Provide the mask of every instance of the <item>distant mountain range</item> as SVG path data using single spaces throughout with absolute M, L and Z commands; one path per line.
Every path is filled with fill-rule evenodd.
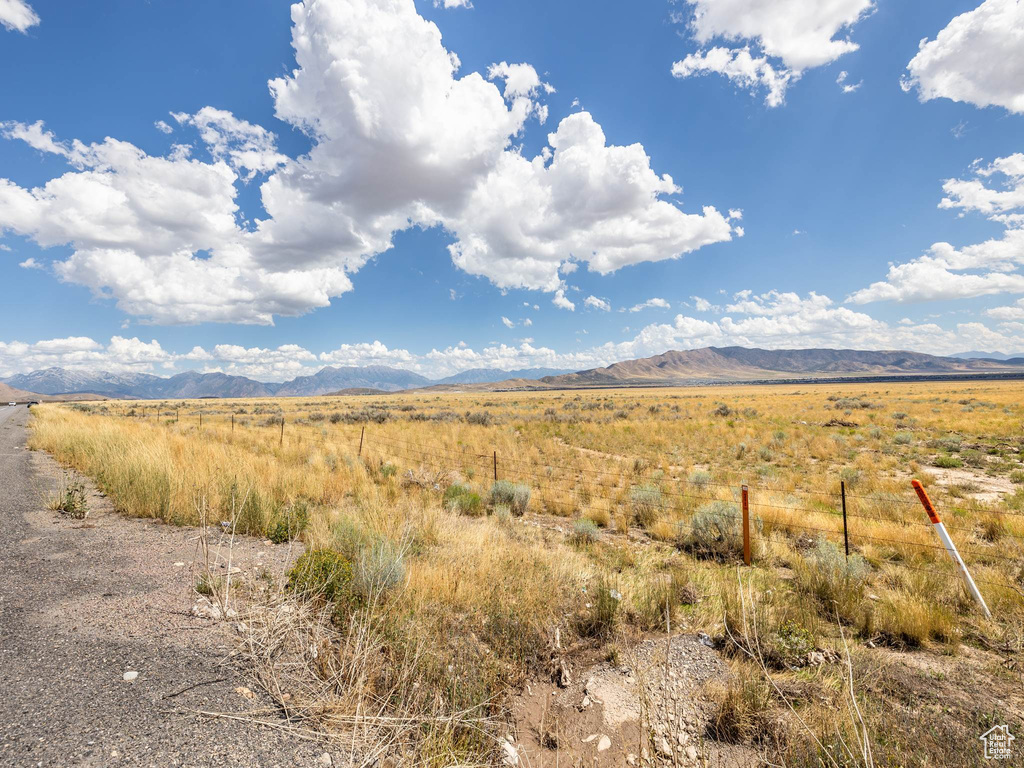
M 3 385 L 19 390 L 26 398 L 33 393 L 45 395 L 62 395 L 70 393 L 89 393 L 117 398 L 164 399 L 215 397 L 315 396 L 333 393 L 342 390 L 379 390 L 387 392 L 424 387 L 436 384 L 485 383 L 517 378 L 534 378 L 562 374 L 564 370 L 543 368 L 515 370 L 476 368 L 438 380 L 432 380 L 412 371 L 377 365 L 360 367 L 326 367 L 312 375 L 299 377 L 283 383 L 265 383 L 244 377 L 217 373 L 184 372 L 167 378 L 143 373 L 118 374 L 106 372 L 87 372 L 56 367 L 13 376 L 2 380 Z
M 209 397 L 315 396 L 324 394 L 388 392 L 429 387 L 436 390 L 532 388 L 542 389 L 605 386 L 671 385 L 701 382 L 856 376 L 930 374 L 947 375 L 975 373 L 1024 372 L 1024 356 L 1004 359 L 961 356 L 943 357 L 904 351 L 876 351 L 821 349 L 768 350 L 739 347 L 709 348 L 668 352 L 656 356 L 616 363 L 606 367 L 574 372 L 540 368 L 516 370 L 477 368 L 435 381 L 411 371 L 381 365 L 358 367 L 325 367 L 313 375 L 301 376 L 283 383 L 266 383 L 221 373 L 188 372 L 169 377 L 141 374 L 90 373 L 53 368 L 8 377 L 2 383 L 25 394 L 37 393 L 52 396 L 86 392 L 114 398 L 166 399 Z
M 1024 360 L 1002 361 L 950 358 L 905 351 L 868 351 L 845 349 L 815 349 L 769 350 L 738 347 L 708 348 L 668 352 L 653 357 L 621 362 L 606 367 L 540 379 L 547 386 L 562 387 L 661 384 L 708 380 L 742 380 L 813 377 L 919 374 L 952 374 L 977 372 L 1024 371 Z

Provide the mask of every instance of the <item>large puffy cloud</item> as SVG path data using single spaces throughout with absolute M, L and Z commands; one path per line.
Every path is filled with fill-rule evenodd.
M 53 267 L 61 279 L 89 286 L 97 296 L 112 298 L 126 312 L 156 323 L 238 322 L 271 323 L 275 315 L 297 315 L 321 306 L 352 288 L 350 275 L 391 246 L 394 233 L 415 226 L 441 226 L 453 234 L 452 257 L 457 265 L 500 286 L 545 290 L 565 309 L 572 308 L 557 270 L 574 259 L 604 274 L 630 264 L 676 257 L 706 244 L 729 239 L 734 230 L 714 207 L 688 214 L 663 197 L 680 191 L 670 176 L 655 174 L 641 145 L 609 146 L 599 125 L 585 112 L 568 117 L 549 138 L 550 147 L 530 161 L 511 144 L 531 119 L 543 121 L 547 110 L 538 100 L 551 89 L 529 64 L 499 62 L 486 72 L 459 75 L 459 58 L 443 46 L 438 28 L 417 14 L 412 0 L 311 0 L 292 6 L 295 70 L 269 83 L 278 117 L 305 132 L 313 145 L 308 154 L 292 159 L 278 153 L 273 133 L 211 106 L 192 114 L 173 113 L 180 126 L 196 129 L 209 158 L 198 159 L 190 146 L 177 144 L 166 157 L 152 157 L 129 143 L 108 138 L 101 143 L 61 142 L 40 124 L 4 124 L 4 135 L 65 159 L 75 169 L 32 190 L 0 179 L 0 228 L 30 237 L 45 247 L 69 245 L 74 253 Z M 238 187 L 259 176 L 264 219 L 247 224 L 237 202 Z
M 603 131 L 588 112 L 579 112 L 565 118 L 548 138 L 550 148 L 530 160 L 513 151 L 503 153 L 495 169 L 474 190 L 463 210 L 445 222 L 458 239 L 450 248 L 454 262 L 465 271 L 490 278 L 497 286 L 557 290 L 561 285 L 559 266 L 571 257 L 603 275 L 630 264 L 674 258 L 708 244 L 729 240 L 733 230 L 727 218 L 709 206 L 700 214 L 687 214 L 660 196 L 680 192 L 670 175 L 655 173 L 642 145 L 608 146 Z
M 130 143 L 107 138 L 102 143 L 60 142 L 38 123 L 28 126 L 11 122 L 2 126 L 6 136 L 22 140 L 38 150 L 62 156 L 76 168 L 31 190 L 0 178 L 0 227 L 34 239 L 44 247 L 71 244 L 73 254 L 52 267 L 63 280 L 89 286 L 98 296 L 115 299 L 123 311 L 159 323 L 194 323 L 209 320 L 267 324 L 276 315 L 299 315 L 313 307 L 328 305 L 331 298 L 352 288 L 344 267 L 325 266 L 302 270 L 287 265 L 267 265 L 256 259 L 248 245 L 253 236 L 237 224 L 236 174 L 225 158 L 206 163 L 190 157 L 186 148 L 179 147 L 166 157 L 152 157 Z M 233 139 L 225 144 L 226 153 L 239 149 Z M 244 153 L 238 162 L 244 164 L 256 162 Z
M 690 29 L 701 50 L 673 64 L 672 73 L 678 78 L 714 72 L 725 76 L 741 87 L 752 91 L 767 90 L 766 103 L 770 108 L 783 104 L 786 88 L 801 76 L 803 71 L 830 63 L 844 54 L 857 50 L 858 45 L 847 38 L 836 39 L 844 29 L 850 29 L 872 9 L 872 0 L 835 0 L 825 3 L 796 0 L 687 0 L 694 9 Z M 744 45 L 706 47 L 713 39 Z
M 986 0 L 975 9 L 957 16 L 932 40 L 922 39 L 919 51 L 908 64 L 909 75 L 900 82 L 905 91 L 916 88 L 922 102 L 941 97 L 982 107 L 995 105 L 1017 113 L 1024 113 L 1024 4 L 1016 0 Z
M 28 29 L 40 23 L 40 18 L 28 3 L 23 0 L 0 0 L 0 23 L 6 30 L 26 33 Z

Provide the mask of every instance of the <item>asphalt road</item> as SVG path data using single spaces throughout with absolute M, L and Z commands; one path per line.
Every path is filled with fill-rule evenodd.
M 241 711 L 259 704 L 238 696 L 236 686 L 250 684 L 243 670 L 225 664 L 229 628 L 190 616 L 189 576 L 170 562 L 195 549 L 195 532 L 126 518 L 110 512 L 84 524 L 45 509 L 45 494 L 57 486 L 57 476 L 48 470 L 50 460 L 25 449 L 28 408 L 0 406 L 0 766 L 319 766 L 325 748 L 278 731 L 224 720 L 198 719 L 195 711 Z M 139 672 L 134 683 L 122 679 L 129 669 Z M 181 694 L 182 689 L 197 683 L 204 685 Z

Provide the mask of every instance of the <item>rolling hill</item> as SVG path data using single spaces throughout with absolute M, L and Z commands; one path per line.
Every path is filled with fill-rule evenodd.
M 547 386 L 563 387 L 605 385 L 627 386 L 632 385 L 710 380 L 747 380 L 780 378 L 915 374 L 947 374 L 1024 370 L 1024 366 L 1017 362 L 942 357 L 906 351 L 871 351 L 844 349 L 810 349 L 772 350 L 738 347 L 708 348 L 666 352 L 661 355 L 616 363 L 606 367 L 540 379 Z

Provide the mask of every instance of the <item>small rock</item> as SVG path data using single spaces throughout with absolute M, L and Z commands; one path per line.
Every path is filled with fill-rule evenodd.
M 697 749 L 691 745 L 686 747 L 685 753 L 688 760 L 692 762 L 697 760 Z
M 184 567 L 185 563 L 182 561 L 178 561 L 173 564 L 173 566 L 177 568 Z
M 657 751 L 664 756 L 671 758 L 673 753 L 672 748 L 667 739 L 663 737 L 657 740 L 656 745 Z
M 319 765 L 326 766 L 333 766 L 333 759 L 329 752 L 325 752 L 321 754 L 318 760 Z
M 603 752 L 607 750 L 611 747 L 611 742 L 610 738 L 606 734 L 602 734 L 598 742 L 597 747 L 597 752 Z
M 598 738 L 598 734 L 594 733 L 587 737 L 582 740 L 583 743 L 588 743 Z
M 825 662 L 825 657 L 821 652 L 817 651 L 811 651 L 808 655 L 807 659 L 809 665 L 814 666 L 822 666 Z
M 592 704 L 590 697 L 588 695 L 584 695 L 581 705 L 581 709 L 589 708 Z
M 244 686 L 240 686 L 235 689 L 236 693 L 241 696 L 248 699 L 255 699 L 255 694 L 252 690 Z
M 685 745 L 689 738 L 687 733 L 681 731 L 678 732 L 676 737 L 677 743 L 681 746 Z
M 714 647 L 714 643 L 706 632 L 701 632 L 698 634 L 698 638 L 701 643 L 707 647 L 712 648 Z
M 123 675 L 123 680 L 127 682 L 132 682 L 137 679 L 139 672 L 132 670 L 128 670 Z
M 629 753 L 626 757 L 626 761 L 627 765 L 631 766 L 635 766 L 637 763 L 637 756 L 633 753 Z
M 223 616 L 220 608 L 204 598 L 194 604 L 191 611 L 194 616 L 216 620 L 218 620 Z
M 228 573 L 229 575 L 233 575 L 238 574 L 242 572 L 242 569 L 239 567 L 232 567 L 228 569 Z

